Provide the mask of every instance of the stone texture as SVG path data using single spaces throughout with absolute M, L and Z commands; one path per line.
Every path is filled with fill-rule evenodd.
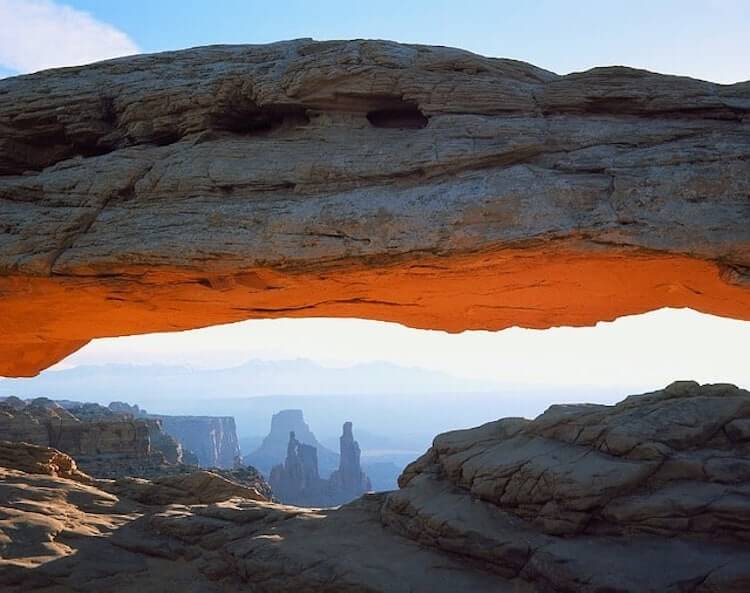
M 366 496 L 336 509 L 301 509 L 248 498 L 224 498 L 238 491 L 216 485 L 218 502 L 205 502 L 203 476 L 168 483 L 187 485 L 178 492 L 147 481 L 129 481 L 137 487 L 170 494 L 144 503 L 128 497 L 116 482 L 100 480 L 88 485 L 50 475 L 48 470 L 28 474 L 11 467 L 0 468 L 0 586 L 10 593 L 77 591 L 147 592 L 350 593 L 507 593 L 744 593 L 750 590 L 750 477 L 747 471 L 750 440 L 742 428 L 750 417 L 750 393 L 729 385 L 703 385 L 683 381 L 653 393 L 630 397 L 615 406 L 554 406 L 535 420 L 506 419 L 438 436 L 430 450 L 403 473 L 399 491 Z M 182 504 L 162 504 L 189 492 Z M 19 457 L 1 453 L 0 460 Z
M 128 58 L 0 80 L 0 261 L 1 375 L 32 375 L 95 337 L 183 329 L 258 317 L 339 316 L 392 320 L 416 327 L 450 330 L 583 325 L 666 306 L 683 307 L 743 319 L 750 319 L 750 173 L 750 84 L 721 85 L 614 66 L 561 76 L 521 62 L 480 57 L 461 50 L 362 40 L 317 42 L 300 40 L 261 46 L 219 46 Z
M 269 500 L 269 498 L 254 487 L 237 483 L 218 474 L 213 472 L 201 470 L 181 475 L 170 475 L 157 477 L 150 480 L 139 478 L 120 478 L 111 486 L 107 489 L 121 496 L 149 505 L 190 504 L 202 504 L 220 502 L 234 497 L 238 497 L 252 500 Z
M 107 406 L 68 400 L 53 400 L 43 397 L 25 401 L 13 396 L 0 401 L 0 439 L 25 442 L 57 448 L 75 457 L 86 471 L 99 478 L 116 478 L 124 476 L 151 477 L 166 473 L 190 473 L 198 465 L 206 468 L 228 470 L 237 469 L 237 473 L 257 473 L 255 469 L 242 467 L 234 417 L 182 416 L 153 415 L 138 407 L 121 402 L 114 402 Z
M 163 432 L 159 420 L 141 417 L 135 418 L 128 412 L 118 411 L 96 404 L 67 401 L 56 402 L 47 398 L 38 398 L 25 402 L 17 398 L 9 398 L 0 402 L 0 439 L 33 444 L 58 449 L 74 457 L 86 472 L 101 478 L 114 478 L 126 475 L 137 476 L 149 476 L 180 469 L 183 459 L 182 447 L 176 440 Z
M 92 482 L 91 477 L 80 471 L 74 459 L 68 455 L 54 449 L 25 443 L 0 440 L 0 468 L 11 468 L 22 472 L 34 474 L 45 474 L 50 476 L 68 479 L 84 483 Z
M 295 431 L 290 431 L 287 452 L 283 464 L 274 465 L 269 476 L 269 483 L 275 496 L 279 501 L 289 504 L 315 507 L 326 506 L 327 498 L 326 493 L 328 482 L 320 478 L 318 464 L 317 451 L 314 446 L 302 443 L 296 438 Z

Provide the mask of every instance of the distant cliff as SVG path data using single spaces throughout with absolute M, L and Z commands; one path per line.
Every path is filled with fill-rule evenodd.
M 152 418 L 160 420 L 164 431 L 179 441 L 184 448 L 195 454 L 199 465 L 203 467 L 234 468 L 241 460 L 234 417 L 148 415 Z
M 76 402 L 55 402 L 46 398 L 37 398 L 27 402 L 14 397 L 0 401 L 0 439 L 52 447 L 75 457 L 83 470 L 97 477 L 147 476 L 163 473 L 168 467 L 183 463 L 183 453 L 179 442 L 162 431 L 160 420 L 140 417 L 114 411 L 96 404 L 83 404 Z
M 285 462 L 273 467 L 270 473 L 269 482 L 275 497 L 283 503 L 301 506 L 323 507 L 336 506 L 349 502 L 371 490 L 371 482 L 360 467 L 360 447 L 353 437 L 352 422 L 346 422 L 343 426 L 343 433 L 340 439 L 340 460 L 338 469 L 333 472 L 328 480 L 319 477 L 317 451 L 315 447 L 302 443 L 297 439 L 294 431 L 290 431 Z
M 287 454 L 290 433 L 294 432 L 296 438 L 300 443 L 311 446 L 316 449 L 318 469 L 323 477 L 327 477 L 339 466 L 339 455 L 320 444 L 305 421 L 302 410 L 296 409 L 281 410 L 272 416 L 270 432 L 264 439 L 260 447 L 244 457 L 244 462 L 260 470 L 265 476 L 269 476 L 272 468 L 276 465 L 284 462 Z

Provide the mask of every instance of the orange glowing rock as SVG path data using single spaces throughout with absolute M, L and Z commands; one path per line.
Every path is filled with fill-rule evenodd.
M 668 306 L 750 320 L 750 85 L 725 86 L 614 66 L 562 77 L 518 61 L 485 58 L 459 50 L 370 41 L 318 42 L 300 40 L 263 46 L 223 46 L 129 58 L 1 80 L 0 94 L 0 375 L 33 375 L 96 337 L 188 329 L 253 318 L 321 316 L 370 318 L 447 331 L 590 324 Z

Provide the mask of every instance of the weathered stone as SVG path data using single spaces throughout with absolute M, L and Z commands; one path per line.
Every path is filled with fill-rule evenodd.
M 750 84 L 722 85 L 614 66 L 562 77 L 518 61 L 486 58 L 455 49 L 360 40 L 320 42 L 299 40 L 262 46 L 220 46 L 129 58 L 0 80 L 0 261 L 1 375 L 32 375 L 96 337 L 182 329 L 257 317 L 342 316 L 398 321 L 414 327 L 458 330 L 588 324 L 671 305 L 742 319 L 750 319 L 750 130 Z
M 69 479 L 79 482 L 88 483 L 93 480 L 86 474 L 78 470 L 75 460 L 68 455 L 50 447 L 42 447 L 27 443 L 22 443 L 0 440 L 0 467 L 12 469 L 27 473 L 48 475 L 61 478 Z
M 135 418 L 128 413 L 114 412 L 108 408 L 97 404 L 65 401 L 56 402 L 46 398 L 37 398 L 27 403 L 15 397 L 10 401 L 6 400 L 0 401 L 0 438 L 10 441 L 23 442 L 58 449 L 74 457 L 86 472 L 101 478 L 114 478 L 126 475 L 139 476 L 155 475 L 169 470 L 166 465 L 178 465 L 182 463 L 182 450 L 180 444 L 161 430 L 160 421 L 143 417 Z
M 148 480 L 140 478 L 122 478 L 115 481 L 114 485 L 107 487 L 108 490 L 126 498 L 150 505 L 189 504 L 203 504 L 219 502 L 236 497 L 254 500 L 269 500 L 267 496 L 254 487 L 237 483 L 217 473 L 202 470 L 180 475 L 167 475 Z
M 750 471 L 745 460 L 750 452 L 750 443 L 736 443 L 724 436 L 727 427 L 750 418 L 750 393 L 731 385 L 699 385 L 693 382 L 678 382 L 661 391 L 630 397 L 615 406 L 593 405 L 554 406 L 533 421 L 506 419 L 469 430 L 437 436 L 430 452 L 406 469 L 399 481 L 404 491 L 419 475 L 437 476 L 502 509 L 526 519 L 546 533 L 566 535 L 655 533 L 701 539 L 750 542 L 750 506 Z
M 74 456 L 86 471 L 99 478 L 116 478 L 126 476 L 149 478 L 163 474 L 190 473 L 199 465 L 205 468 L 257 472 L 254 468 L 242 468 L 234 417 L 182 416 L 151 415 L 137 407 L 116 401 L 106 407 L 94 403 L 38 398 L 27 402 L 15 397 L 0 400 L 0 439 L 29 442 L 37 445 L 54 447 Z
M 316 447 L 299 442 L 294 431 L 290 431 L 286 456 L 283 464 L 275 465 L 271 470 L 269 477 L 269 483 L 276 498 L 283 503 L 301 506 L 310 506 L 315 507 L 326 506 L 327 501 L 322 501 L 326 492 L 327 481 L 320 479 Z
M 746 468 L 750 444 L 723 436 L 729 424 L 750 418 L 750 393 L 732 386 L 682 382 L 653 393 L 631 397 L 614 406 L 554 406 L 535 420 L 507 419 L 438 436 L 430 450 L 403 473 L 400 491 L 366 496 L 336 509 L 300 509 L 257 500 L 215 475 L 203 472 L 192 477 L 83 484 L 49 475 L 0 468 L 0 585 L 10 593 L 107 590 L 116 593 L 136 591 L 246 591 L 250 593 L 403 593 L 408 591 L 494 593 L 662 593 L 668 591 L 698 593 L 745 593 L 750 587 L 750 480 Z M 607 444 L 657 438 L 663 448 L 608 449 Z M 654 450 L 663 456 L 654 468 Z M 568 453 L 578 449 L 577 463 Z M 695 474 L 696 464 L 706 471 Z

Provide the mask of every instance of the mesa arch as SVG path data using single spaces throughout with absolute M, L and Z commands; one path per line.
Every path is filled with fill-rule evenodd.
M 606 67 L 562 77 L 519 61 L 486 58 L 455 49 L 361 40 L 321 42 L 299 40 L 259 46 L 219 46 L 119 59 L 81 67 L 58 69 L 0 81 L 0 376 L 32 376 L 96 337 L 185 329 L 258 317 L 345 316 L 395 321 L 414 327 L 450 330 L 586 325 L 668 305 L 741 319 L 750 319 L 750 82 L 726 86 L 621 67 Z

